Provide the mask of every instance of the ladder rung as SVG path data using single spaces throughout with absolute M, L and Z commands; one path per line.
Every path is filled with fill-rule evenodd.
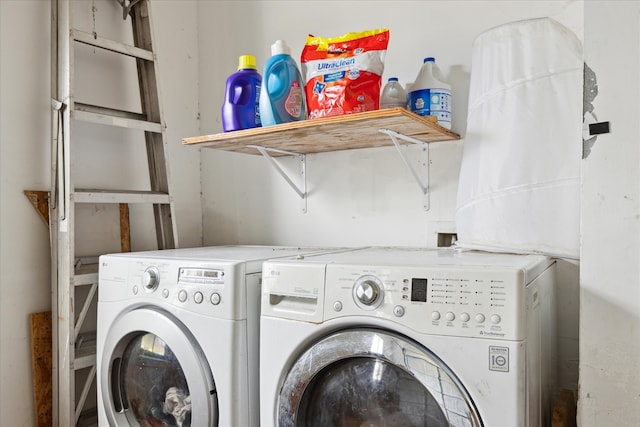
M 78 370 L 90 367 L 96 364 L 96 350 L 95 346 L 84 345 L 75 350 L 75 358 L 73 362 L 73 366 L 75 370 Z
M 107 203 L 129 203 L 169 204 L 171 200 L 169 195 L 166 193 L 150 191 L 134 191 L 130 190 L 126 191 L 114 190 L 86 189 L 77 189 L 72 195 L 73 200 L 77 203 L 90 203 L 94 204 Z
M 86 266 L 82 266 L 81 268 L 76 270 L 73 280 L 73 286 L 83 286 L 98 283 L 98 264 L 94 265 Z
M 96 333 L 92 331 L 93 332 L 86 332 L 79 335 L 76 340 L 74 351 L 74 369 L 77 370 L 93 366 L 96 364 Z
M 145 121 L 143 115 L 129 112 L 84 104 L 76 103 L 72 113 L 72 117 L 77 120 L 106 125 L 136 129 L 158 133 L 162 133 L 162 127 L 160 123 Z
M 113 109 L 111 108 L 93 105 L 78 102 L 74 102 L 74 110 L 79 111 L 88 112 L 121 118 L 134 120 L 138 121 L 142 121 L 146 122 L 148 120 L 144 114 L 122 110 Z M 155 122 L 148 122 L 152 125 L 159 125 L 159 123 Z
M 76 424 L 78 426 L 83 426 L 81 427 L 90 426 L 98 426 L 98 414 L 96 408 L 89 408 L 91 409 L 83 410 L 81 413 Z
M 93 34 L 76 29 L 72 29 L 71 33 L 74 40 L 78 42 L 86 44 L 125 55 L 150 61 L 154 60 L 153 52 L 116 41 L 97 36 Z

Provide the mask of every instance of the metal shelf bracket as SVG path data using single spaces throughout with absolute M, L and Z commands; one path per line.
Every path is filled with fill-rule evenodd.
M 301 209 L 303 213 L 307 213 L 307 199 L 306 176 L 306 155 L 282 150 L 253 145 L 247 145 L 250 147 L 254 148 L 259 151 L 262 155 L 292 188 L 301 199 Z M 291 179 L 287 173 L 281 166 L 269 153 L 269 151 L 287 155 L 290 156 L 296 156 L 300 163 L 300 177 L 301 185 L 299 186 Z
M 411 173 L 419 187 L 423 195 L 423 206 L 425 211 L 430 210 L 429 187 L 429 147 L 426 142 L 404 135 L 388 129 L 379 129 L 379 132 L 386 134 L 390 137 L 402 160 Z M 425 169 L 423 174 L 424 176 L 424 181 L 420 176 L 416 168 L 412 166 L 407 157 L 405 152 L 402 149 L 398 139 L 414 144 L 420 145 L 426 157 L 425 161 L 421 162 L 421 166 Z

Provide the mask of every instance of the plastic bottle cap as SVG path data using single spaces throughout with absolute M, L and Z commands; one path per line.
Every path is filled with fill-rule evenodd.
M 289 54 L 290 56 L 290 49 L 284 40 L 277 40 L 271 47 L 271 49 L 272 55 L 283 54 Z
M 387 80 L 391 82 L 392 81 L 393 81 L 397 82 L 398 80 L 398 78 L 396 77 L 391 77 Z
M 242 55 L 239 57 L 239 61 L 238 70 L 245 69 L 257 69 L 256 64 L 256 60 L 254 56 L 252 55 Z
M 428 57 L 424 58 L 424 59 L 423 63 L 430 62 L 435 62 L 435 58 L 433 57 Z

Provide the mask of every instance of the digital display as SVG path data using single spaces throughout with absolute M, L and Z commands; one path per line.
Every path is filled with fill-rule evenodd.
M 427 279 L 419 278 L 411 278 L 411 301 L 422 302 L 427 302 Z
M 190 268 L 179 268 L 179 282 L 185 282 L 201 284 L 212 284 L 223 283 L 224 279 L 224 272 L 221 270 L 212 269 Z
M 203 270 L 203 277 L 208 278 L 220 278 L 223 274 L 221 271 L 217 270 Z

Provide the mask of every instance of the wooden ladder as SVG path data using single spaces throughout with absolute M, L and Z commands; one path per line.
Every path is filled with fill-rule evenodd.
M 95 309 L 98 287 L 98 254 L 76 254 L 77 238 L 91 238 L 91 232 L 82 231 L 77 225 L 80 215 L 76 209 L 83 205 L 118 205 L 121 217 L 128 216 L 129 204 L 147 204 L 153 208 L 157 249 L 177 248 L 177 233 L 173 200 L 170 190 L 167 143 L 159 96 L 156 69 L 157 62 L 153 37 L 149 0 L 116 0 L 122 7 L 124 20 L 131 19 L 134 45 L 122 43 L 102 37 L 95 32 L 81 31 L 73 26 L 72 0 L 52 0 L 52 185 L 49 199 L 52 261 L 52 348 L 52 406 L 53 426 L 77 426 L 87 408 L 96 408 L 97 403 L 91 391 L 96 378 L 96 355 L 95 340 L 83 327 L 91 311 Z M 77 188 L 75 179 L 78 166 L 89 159 L 71 156 L 86 141 L 76 129 L 78 122 L 88 122 L 92 126 L 104 125 L 128 129 L 146 142 L 146 154 L 150 180 L 148 190 L 115 190 L 107 183 L 100 189 Z M 79 102 L 75 97 L 74 51 L 79 44 L 89 45 L 93 49 L 108 51 L 135 61 L 141 98 L 140 112 L 126 111 Z M 128 251 L 128 247 L 123 243 L 121 250 Z M 83 384 L 76 390 L 76 384 Z

